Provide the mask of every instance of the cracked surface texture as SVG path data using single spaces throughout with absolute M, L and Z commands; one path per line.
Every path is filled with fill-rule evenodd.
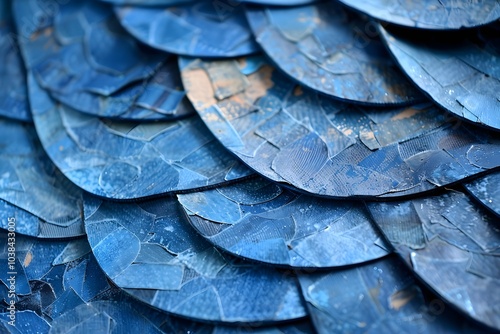
M 181 75 L 189 98 L 207 126 L 223 145 L 254 170 L 269 179 L 311 194 L 338 198 L 355 197 L 369 198 L 394 197 L 420 193 L 450 184 L 499 166 L 500 137 L 495 133 L 464 126 L 455 119 L 435 106 L 426 104 L 386 109 L 363 108 L 335 101 L 301 88 L 289 80 L 259 57 L 248 57 L 237 60 L 223 60 L 215 61 L 181 58 Z
M 139 203 L 124 204 L 105 202 L 89 197 L 85 199 L 85 219 L 86 229 L 91 247 L 100 265 L 113 282 L 133 296 L 164 311 L 185 317 L 214 322 L 255 322 L 268 323 L 300 318 L 306 315 L 296 279 L 287 272 L 242 261 L 221 253 L 198 235 L 188 222 L 182 219 L 182 212 L 175 199 L 164 199 Z
M 368 207 L 376 223 L 404 260 L 422 280 L 442 298 L 473 318 L 497 330 L 500 328 L 500 295 L 491 291 L 500 291 L 500 228 L 496 217 L 469 199 L 467 195 L 457 191 L 451 191 L 442 195 L 420 198 L 405 202 L 381 203 L 369 203 Z
M 370 105 L 410 104 L 423 99 L 422 95 L 403 74 L 391 58 L 378 36 L 375 23 L 366 20 L 333 1 L 296 7 L 248 7 L 246 14 L 257 41 L 276 66 L 290 77 L 305 86 L 336 98 Z
M 392 30 L 386 30 L 380 27 L 385 42 L 402 69 L 417 86 L 439 105 L 448 111 L 462 118 L 491 128 L 498 131 L 500 127 L 500 24 L 496 23 L 492 25 L 468 32 L 442 33 L 430 32 L 420 33 L 418 38 L 414 38 L 415 34 L 409 36 Z

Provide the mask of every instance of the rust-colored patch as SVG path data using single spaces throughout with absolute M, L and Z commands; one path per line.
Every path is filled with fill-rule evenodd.
M 376 140 L 375 135 L 373 131 L 366 131 L 362 132 L 362 135 L 364 139 L 372 140 Z
M 380 294 L 380 286 L 376 286 L 378 287 L 370 288 L 368 291 L 370 295 L 371 299 L 376 300 L 377 300 Z
M 345 129 L 342 131 L 344 135 L 349 136 L 351 136 L 353 134 L 353 130 L 351 129 Z M 333 130 L 329 130 L 330 135 L 335 133 L 335 130 L 331 129 Z M 373 132 L 372 135 L 373 137 Z
M 293 92 L 294 96 L 299 96 L 303 95 L 303 91 L 301 86 L 297 86 L 295 87 Z
M 248 104 L 248 102 L 246 99 L 246 95 L 242 93 L 238 94 L 236 94 L 232 96 L 229 98 L 227 99 L 233 103 L 243 105 Z
M 209 77 L 205 70 L 201 69 L 190 69 L 182 72 L 183 82 L 188 95 L 194 106 L 198 109 L 204 110 L 213 105 L 217 102 L 214 96 L 214 91 Z
M 48 36 L 49 36 L 53 33 L 53 29 L 52 27 L 48 27 L 42 30 L 38 30 L 32 33 L 29 37 L 30 40 L 33 41 L 37 40 L 41 35 Z
M 240 68 L 245 68 L 247 66 L 247 62 L 245 57 L 243 57 L 236 60 L 237 61 Z
M 402 120 L 403 119 L 410 118 L 419 113 L 423 111 L 421 110 L 420 110 L 412 108 L 408 108 L 396 115 L 391 118 L 392 121 Z
M 417 295 L 417 291 L 415 287 L 413 285 L 412 287 L 402 290 L 396 292 L 389 297 L 389 306 L 393 309 L 398 310 L 403 307 L 407 304 Z
M 217 61 L 206 64 L 205 68 L 215 91 L 215 96 L 219 101 L 230 97 L 233 95 L 243 92 L 249 85 L 247 78 L 242 74 L 236 61 L 232 60 L 228 60 L 224 61 Z
M 220 119 L 216 114 L 212 113 L 207 113 L 203 115 L 203 120 L 207 122 L 216 122 L 220 121 Z
M 33 258 L 33 255 L 30 250 L 26 255 L 25 259 L 24 260 L 23 265 L 25 268 L 29 266 Z
M 268 90 L 274 86 L 274 82 L 272 80 L 272 75 L 274 68 L 268 65 L 264 65 L 256 72 L 249 75 L 248 79 L 250 83 L 245 92 L 245 94 L 252 103 L 258 99 L 266 95 Z
M 230 121 L 237 118 L 247 114 L 254 109 L 253 104 L 246 100 L 246 96 L 242 93 L 238 94 L 232 96 L 224 101 L 219 103 L 219 109 L 223 115 L 223 117 Z

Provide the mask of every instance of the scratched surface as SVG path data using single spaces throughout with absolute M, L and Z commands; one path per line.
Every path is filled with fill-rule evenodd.
M 11 20 L 10 5 L 10 1 L 1 1 L 0 6 L 0 65 L 0 81 L 2 84 L 0 88 L 0 115 L 18 120 L 29 121 L 31 117 L 29 109 L 26 86 L 26 80 L 24 67 L 15 38 L 16 36 L 13 24 Z
M 261 178 L 256 178 L 232 185 L 202 192 L 178 195 L 178 199 L 188 216 L 190 222 L 200 234 L 217 247 L 234 255 L 275 265 L 305 268 L 321 268 L 356 264 L 382 257 L 388 253 L 379 233 L 374 227 L 372 222 L 362 203 L 333 201 L 299 194 L 289 191 Z
M 377 261 L 350 268 L 326 272 L 320 272 L 309 274 L 300 274 L 299 279 L 312 321 L 319 334 L 342 333 L 477 333 L 488 333 L 489 331 L 464 317 L 453 310 L 440 299 L 430 294 L 416 282 L 412 274 L 404 266 L 397 257 L 391 256 Z
M 183 217 L 182 211 L 175 199 L 167 198 L 139 203 L 120 203 L 104 202 L 92 197 L 86 197 L 84 209 L 86 230 L 93 253 L 109 278 L 118 286 L 137 298 L 155 307 L 167 312 L 189 318 L 215 322 L 257 322 L 268 323 L 299 318 L 306 316 L 296 278 L 287 273 L 275 269 L 241 261 L 221 253 L 202 238 L 196 232 Z
M 297 7 L 248 7 L 246 14 L 257 41 L 277 66 L 293 79 L 305 86 L 340 99 L 375 105 L 398 104 L 407 104 L 424 98 L 420 92 L 404 75 L 389 55 L 379 38 L 376 28 L 376 23 L 365 20 L 355 13 L 346 10 L 340 4 L 332 1 Z
M 115 8 L 117 15 L 122 25 L 134 36 L 143 42 L 158 49 L 177 54 L 201 57 L 235 57 L 257 52 L 259 48 L 252 35 L 244 14 L 243 6 L 238 3 L 222 1 L 201 1 L 195 4 L 191 4 L 160 8 L 150 7 L 138 7 L 128 6 Z
M 425 29 L 442 30 L 457 29 L 473 27 L 489 23 L 494 21 L 500 17 L 500 2 L 497 0 L 481 0 L 477 1 L 457 0 L 442 0 L 438 1 L 434 0 L 412 1 L 386 0 L 339 0 L 344 4 L 369 15 L 379 20 L 404 26 Z
M 457 191 L 450 191 L 445 194 L 403 202 L 381 203 L 369 203 L 368 207 L 375 221 L 396 250 L 417 275 L 442 298 L 469 316 L 496 330 L 500 329 L 500 290 L 500 228 L 497 217 L 474 202 L 466 195 Z
M 337 102 L 299 87 L 257 57 L 248 57 L 237 60 L 206 61 L 181 58 L 181 72 L 185 88 L 193 105 L 214 135 L 246 164 L 262 175 L 286 186 L 291 186 L 309 193 L 338 198 L 353 197 L 394 197 L 419 193 L 449 184 L 499 166 L 500 136 L 485 130 L 463 125 L 447 113 L 432 105 L 416 105 L 404 108 L 378 109 L 363 108 Z
M 7 229 L 9 216 L 17 219 L 16 231 L 22 234 L 46 238 L 61 238 L 72 237 L 84 234 L 82 215 L 83 204 L 82 199 L 82 191 L 76 187 L 57 170 L 45 153 L 37 138 L 34 127 L 29 124 L 0 118 L 0 228 Z
M 500 217 L 500 173 L 496 172 L 474 180 L 473 181 L 464 183 L 465 189 L 476 199 L 483 205 L 493 213 Z
M 250 175 L 250 171 L 240 163 L 222 147 L 206 128 L 197 116 L 178 121 L 149 123 L 133 122 L 116 122 L 80 113 L 54 101 L 38 85 L 31 75 L 28 80 L 30 87 L 29 91 L 33 109 L 33 116 L 38 135 L 48 155 L 66 177 L 84 190 L 102 197 L 117 199 L 139 198 L 177 191 L 201 188 L 215 185 Z
M 380 26 L 382 36 L 400 66 L 414 83 L 438 104 L 450 112 L 469 121 L 478 123 L 500 131 L 500 22 L 489 26 L 470 31 L 450 32 L 446 33 L 426 32 L 419 33 L 417 39 L 415 34 L 409 35 L 393 30 L 386 30 Z
M 26 65 L 43 88 L 48 90 L 54 98 L 80 111 L 106 117 L 129 119 L 169 119 L 185 116 L 193 111 L 185 100 L 174 58 L 163 64 L 168 55 L 153 50 L 140 44 L 120 26 L 110 6 L 96 1 L 70 1 L 57 6 L 57 10 L 47 11 L 43 3 L 32 0 L 15 2 L 15 17 L 19 34 L 19 42 Z M 32 21 L 39 13 L 44 13 L 43 18 L 44 25 L 36 26 Z
M 8 295 L 10 286 L 5 269 L 0 276 L 0 332 L 12 334 L 29 333 L 110 333 L 183 333 L 191 330 L 196 333 L 217 333 L 215 326 L 199 324 L 171 317 L 130 297 L 119 289 L 109 284 L 105 274 L 100 268 L 86 239 L 81 238 L 70 241 L 42 240 L 24 237 L 16 235 L 17 260 L 15 265 L 16 287 L 16 327 L 9 325 Z M 8 238 L 6 232 L 0 232 L 0 262 L 3 268 L 8 268 L 7 255 Z M 307 328 L 308 322 L 303 322 L 289 327 Z

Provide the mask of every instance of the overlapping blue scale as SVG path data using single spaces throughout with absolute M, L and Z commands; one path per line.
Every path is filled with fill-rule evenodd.
M 30 0 L 15 3 L 15 10 L 20 45 L 27 66 L 42 87 L 50 92 L 52 97 L 79 111 L 102 117 L 130 120 L 165 120 L 181 118 L 193 113 L 192 108 L 184 97 L 175 58 L 147 47 L 139 43 L 120 26 L 110 6 L 94 1 L 70 1 L 63 4 L 54 4 L 56 8 L 45 11 L 43 3 Z M 47 23 L 40 27 L 29 25 L 29 17 L 36 17 L 41 13 Z
M 259 48 L 252 35 L 244 14 L 243 5 L 235 1 L 200 1 L 193 4 L 163 7 L 136 7 L 132 6 L 116 7 L 116 12 L 119 19 L 124 28 L 141 41 L 155 48 L 177 54 L 204 57 L 232 57 L 245 55 L 257 52 Z
M 22 121 L 29 121 L 31 117 L 29 110 L 26 85 L 26 76 L 25 71 L 16 41 L 17 36 L 15 32 L 13 23 L 11 19 L 11 6 L 10 1 L 3 1 L 0 5 L 0 65 L 0 81 L 2 84 L 0 88 L 0 115 Z
M 0 232 L 0 237 L 2 241 L 1 260 L 5 269 L 0 279 L 2 290 L 9 292 L 11 281 L 7 280 L 13 276 L 15 277 L 15 287 L 14 300 L 12 294 L 1 295 L 4 302 L 0 307 L 0 312 L 4 321 L 10 313 L 8 309 L 11 300 L 15 301 L 17 311 L 35 312 L 42 319 L 49 323 L 63 313 L 78 305 L 91 301 L 110 288 L 105 276 L 91 255 L 91 249 L 86 239 L 75 239 L 70 241 L 34 239 L 16 234 L 14 238 L 6 232 Z M 16 270 L 10 270 L 8 259 L 9 248 L 14 243 L 16 263 Z M 17 323 L 21 328 L 30 325 L 17 318 Z
M 117 203 L 101 201 L 95 198 L 85 197 L 85 216 L 86 230 L 93 253 L 106 274 L 115 284 L 136 298 L 164 311 L 184 317 L 211 322 L 240 323 L 270 323 L 301 318 L 306 315 L 295 277 L 286 272 L 238 260 L 229 255 L 223 254 L 200 237 L 187 221 L 183 220 L 181 209 L 173 197 L 138 203 Z
M 223 148 L 204 126 L 201 120 L 196 116 L 177 121 L 149 123 L 112 121 L 80 113 L 62 104 L 56 102 L 39 86 L 34 78 L 29 76 L 29 89 L 34 120 L 39 137 L 48 155 L 66 177 L 81 188 L 98 196 L 115 199 L 129 199 L 153 196 L 166 193 L 213 186 L 251 175 L 250 171 L 244 167 Z
M 232 185 L 202 192 L 176 195 L 187 214 L 191 224 L 200 234 L 217 247 L 237 256 L 275 265 L 305 268 L 322 268 L 357 264 L 379 258 L 386 255 L 388 251 L 362 203 L 314 198 L 289 191 L 261 178 L 257 178 Z
M 224 325 L 217 328 L 211 325 L 199 324 L 171 317 L 132 298 L 119 289 L 110 284 L 91 252 L 88 241 L 84 238 L 75 239 L 71 241 L 43 240 L 16 235 L 15 245 L 17 261 L 15 289 L 15 325 L 12 326 L 9 307 L 10 303 L 9 290 L 10 285 L 6 269 L 0 275 L 0 332 L 9 334 L 28 333 L 134 333 L 179 333 L 191 330 L 197 333 L 224 333 Z M 3 268 L 8 268 L 8 232 L 0 232 L 0 260 Z M 288 326 L 291 328 L 310 328 L 306 321 Z
M 391 256 L 376 261 L 345 269 L 332 271 L 300 274 L 299 279 L 312 321 L 319 334 L 340 333 L 471 333 L 490 333 L 488 329 L 464 317 L 453 309 L 441 299 L 431 294 L 415 280 L 412 274 L 405 267 L 398 258 Z
M 493 213 L 500 217 L 500 173 L 496 172 L 479 178 L 472 181 L 464 183 L 465 189 L 476 199 L 483 205 Z
M 477 3 L 454 1 L 410 3 L 388 2 L 380 9 L 378 0 L 329 2 L 305 0 L 113 0 L 12 0 L 14 24 L 10 24 L 10 1 L 0 1 L 0 80 L 0 158 L 0 268 L 8 268 L 12 236 L 6 231 L 15 220 L 16 259 L 10 268 L 16 275 L 16 327 L 9 325 L 9 270 L 0 271 L 0 333 L 313 333 L 359 332 L 370 333 L 487 333 L 500 330 L 500 236 L 498 198 L 500 143 L 496 113 L 500 102 L 497 69 L 500 2 L 487 0 Z M 234 58 L 258 52 L 260 42 L 276 69 L 261 55 Z M 417 104 L 426 94 L 438 104 Z M 399 65 L 411 80 L 407 80 L 394 65 Z M 344 4 L 372 17 L 351 12 Z M 28 111 L 28 96 L 34 118 Z
M 292 187 L 311 194 L 339 198 L 386 198 L 417 194 L 444 186 L 498 167 L 500 163 L 499 156 L 499 134 L 463 124 L 433 105 L 425 104 L 386 109 L 364 108 L 338 102 L 316 94 L 293 83 L 259 57 L 247 57 L 236 60 L 206 60 L 181 58 L 181 73 L 188 96 L 203 120 L 215 136 L 232 152 L 246 164 L 262 175 L 285 186 Z
M 19 41 L 27 67 L 32 71 L 42 86 L 54 92 L 69 94 L 80 91 L 91 92 L 107 96 L 131 83 L 151 76 L 160 63 L 167 55 L 159 53 L 154 53 L 140 45 L 122 29 L 114 17 L 112 9 L 108 6 L 95 1 L 70 1 L 51 12 L 52 16 L 47 16 L 46 21 L 52 23 L 44 27 L 38 27 L 29 34 L 24 32 L 23 23 L 28 18 L 22 14 L 26 11 L 25 7 L 33 6 L 35 11 L 42 11 L 41 4 L 34 0 L 14 2 L 16 24 L 20 34 Z M 116 54 L 120 54 L 120 58 L 116 59 Z
M 415 1 L 383 0 L 338 0 L 346 5 L 382 21 L 408 27 L 424 29 L 441 30 L 461 29 L 473 27 L 486 24 L 494 21 L 500 17 L 500 5 L 498 1 L 494 0 L 473 1 L 461 0 L 449 0 L 435 1 L 431 0 Z
M 416 275 L 442 298 L 468 316 L 496 330 L 500 330 L 500 295 L 495 292 L 500 291 L 500 228 L 497 217 L 478 205 L 462 192 L 450 191 L 444 194 L 415 199 L 403 202 L 369 203 L 368 207 L 374 219 L 388 240 Z
M 182 86 L 176 57 L 169 57 L 163 65 L 157 69 L 153 75 L 147 79 L 124 88 L 113 94 L 106 96 L 84 91 L 75 92 L 71 94 L 51 92 L 52 97 L 78 111 L 105 118 L 124 120 L 158 121 L 179 119 L 193 115 L 195 112 L 192 106 L 185 96 Z
M 290 77 L 305 86 L 339 99 L 373 105 L 408 104 L 425 98 L 404 75 L 390 56 L 378 36 L 377 24 L 347 10 L 339 3 L 331 1 L 296 7 L 270 7 L 254 6 L 247 9 L 246 14 L 257 41 L 276 66 Z
M 53 164 L 47 156 L 39 142 L 34 128 L 31 124 L 5 119 L 0 119 L 0 157 L 1 161 L 0 166 L 0 228 L 9 229 L 9 218 L 16 218 L 16 233 L 45 238 L 65 238 L 78 236 L 84 234 L 82 211 L 83 207 L 82 196 L 82 191 L 71 183 Z
M 415 84 L 441 107 L 463 119 L 489 127 L 495 130 L 500 130 L 500 40 L 500 23 L 494 24 L 470 31 L 462 32 L 421 32 L 418 36 L 408 31 L 380 28 L 381 35 L 392 54 L 402 69 Z

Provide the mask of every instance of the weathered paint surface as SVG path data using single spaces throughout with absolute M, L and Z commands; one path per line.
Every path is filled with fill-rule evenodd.
M 491 292 L 500 291 L 500 228 L 498 218 L 472 201 L 463 193 L 456 191 L 450 191 L 442 195 L 420 198 L 405 202 L 369 203 L 368 207 L 375 221 L 396 250 L 417 275 L 442 298 L 473 318 L 495 329 L 500 329 L 500 294 Z
M 391 58 L 378 36 L 375 23 L 364 19 L 333 1 L 328 1 L 310 5 L 297 7 L 249 7 L 246 11 L 247 17 L 258 42 L 277 67 L 292 78 L 305 86 L 336 98 L 366 104 L 378 105 L 407 104 L 423 99 L 422 95 L 403 74 Z
M 58 5 L 56 10 L 47 10 L 43 3 L 32 0 L 15 2 L 14 7 L 18 33 L 17 38 L 27 67 L 42 87 L 48 91 L 52 97 L 79 111 L 107 118 L 151 120 L 180 118 L 194 112 L 184 97 L 175 58 L 146 47 L 139 43 L 120 26 L 110 6 L 96 1 L 71 1 Z M 35 25 L 30 18 L 39 16 L 42 12 L 44 20 Z
M 499 134 L 463 124 L 435 106 L 427 104 L 387 109 L 363 108 L 335 101 L 301 88 L 285 77 L 259 57 L 248 57 L 237 60 L 205 61 L 199 59 L 181 58 L 181 74 L 189 98 L 205 123 L 223 145 L 254 170 L 267 178 L 312 194 L 337 198 L 356 197 L 370 198 L 383 197 L 395 197 L 420 193 L 450 184 L 500 166 Z
M 242 261 L 222 253 L 205 241 L 182 217 L 182 212 L 174 198 L 169 198 L 139 203 L 129 203 L 125 204 L 105 202 L 89 197 L 85 199 L 85 224 L 90 244 L 99 264 L 114 283 L 131 295 L 153 306 L 170 313 L 194 319 L 217 322 L 258 322 L 267 323 L 304 317 L 306 313 L 296 279 L 288 273 L 271 268 Z
M 38 135 L 48 155 L 57 166 L 70 180 L 83 189 L 98 196 L 116 199 L 128 199 L 145 197 L 184 190 L 201 188 L 248 176 L 251 172 L 226 151 L 204 126 L 202 122 L 196 115 L 184 120 L 151 123 L 135 122 L 116 122 L 80 113 L 55 101 L 37 85 L 36 80 L 30 76 L 30 95 L 33 103 L 33 115 Z
M 257 52 L 259 48 L 252 35 L 244 15 L 243 6 L 238 3 L 228 3 L 220 1 L 202 1 L 195 4 L 190 4 L 167 7 L 136 7 L 130 6 L 116 7 L 116 13 L 123 27 L 139 40 L 155 48 L 176 54 L 204 57 L 222 57 L 226 58 L 245 55 Z
M 443 30 L 467 28 L 473 27 L 489 23 L 494 21 L 500 17 L 500 4 L 498 0 L 467 1 L 468 0 L 446 0 L 436 1 L 432 0 L 412 1 L 386 0 L 339 0 L 343 3 L 355 9 L 365 13 L 379 20 L 404 26 L 424 29 Z
M 397 257 L 391 256 L 379 260 L 354 267 L 331 271 L 299 274 L 299 279 L 312 321 L 319 334 L 341 333 L 464 333 L 488 333 L 489 331 L 463 316 L 451 308 L 439 298 L 429 293 L 427 289 L 417 282 L 412 274 Z
M 321 199 L 295 193 L 263 179 L 256 178 L 232 185 L 202 192 L 178 195 L 178 199 L 189 217 L 190 222 L 200 234 L 217 247 L 229 252 L 234 255 L 274 265 L 307 268 L 318 268 L 342 266 L 366 262 L 386 255 L 388 251 L 362 203 Z
M 467 191 L 483 205 L 488 209 L 495 214 L 500 217 L 500 173 L 496 172 L 479 178 L 469 182 L 464 183 L 464 186 Z
M 16 222 L 16 233 L 44 238 L 65 238 L 78 236 L 84 234 L 82 211 L 83 207 L 82 190 L 74 185 L 59 171 L 46 154 L 39 142 L 34 128 L 31 124 L 0 118 L 0 228 L 7 229 L 9 224 L 9 219 L 15 218 Z
M 397 34 L 396 30 L 386 30 L 380 27 L 383 39 L 401 67 L 412 81 L 424 92 L 439 105 L 451 113 L 463 119 L 489 127 L 495 130 L 500 130 L 500 41 L 500 24 L 496 23 L 492 25 L 468 32 L 440 33 L 432 32 L 420 33 L 419 38 L 415 40 L 414 35 Z

